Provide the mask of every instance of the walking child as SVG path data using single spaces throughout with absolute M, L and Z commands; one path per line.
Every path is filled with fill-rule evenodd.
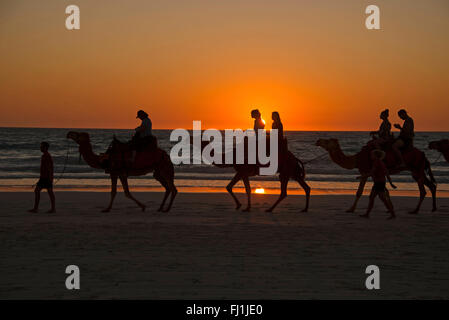
M 382 150 L 376 149 L 371 152 L 372 163 L 373 161 L 372 169 L 370 174 L 373 180 L 373 186 L 370 195 L 368 208 L 366 213 L 359 216 L 369 218 L 372 209 L 374 205 L 374 201 L 377 195 L 380 198 L 387 208 L 390 215 L 389 219 L 395 219 L 395 214 L 394 209 L 387 189 L 386 188 L 386 177 L 391 185 L 395 190 L 396 186 L 392 182 L 387 169 L 383 161 L 385 154 Z
M 40 178 L 36 185 L 35 191 L 35 197 L 34 208 L 28 211 L 34 213 L 38 212 L 39 203 L 40 199 L 40 193 L 42 189 L 47 189 L 50 198 L 51 204 L 51 208 L 48 213 L 55 213 L 55 197 L 53 191 L 53 173 L 54 175 L 53 162 L 52 157 L 48 151 L 49 147 L 49 142 L 41 142 L 40 149 L 43 154 L 41 158 L 40 173 Z

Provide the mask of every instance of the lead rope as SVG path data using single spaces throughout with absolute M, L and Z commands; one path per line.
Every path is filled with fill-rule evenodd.
M 60 175 L 54 183 L 55 186 L 63 176 L 65 172 L 68 161 L 69 156 L 70 152 L 70 143 L 68 139 L 67 141 L 67 148 L 66 157 L 65 157 L 63 169 Z
M 442 155 L 441 151 L 440 153 L 439 151 L 439 155 L 436 160 L 431 163 L 431 165 L 433 165 L 438 162 Z
M 321 155 L 309 160 L 305 161 L 303 161 L 303 164 L 307 164 L 317 160 L 324 157 L 325 156 L 326 156 L 329 154 L 326 152 L 322 154 Z

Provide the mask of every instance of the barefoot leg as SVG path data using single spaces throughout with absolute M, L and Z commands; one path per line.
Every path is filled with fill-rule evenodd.
M 52 213 L 56 212 L 55 205 L 55 196 L 53 190 L 53 188 L 49 188 L 48 190 L 48 194 L 50 199 L 51 204 L 51 208 L 48 212 L 48 213 Z
M 34 191 L 35 197 L 34 205 L 33 209 L 28 210 L 28 212 L 34 212 L 34 213 L 38 212 L 38 210 L 40 199 L 40 193 L 42 189 L 41 187 L 37 186 L 36 187 Z
M 375 199 L 377 195 L 377 193 L 373 188 L 370 193 L 369 200 L 369 202 L 367 210 L 365 214 L 359 216 L 362 217 L 369 218 L 371 212 L 373 208 Z
M 379 197 L 385 205 L 388 210 L 388 211 L 390 214 L 390 218 L 394 218 L 395 217 L 395 213 L 394 210 L 393 205 L 389 196 L 387 196 L 387 192 L 382 192 L 384 193 L 379 193 Z

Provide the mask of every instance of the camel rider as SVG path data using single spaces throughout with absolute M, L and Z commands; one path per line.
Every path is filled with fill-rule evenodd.
M 283 125 L 281 121 L 279 113 L 277 111 L 273 111 L 275 112 L 272 112 L 272 118 L 273 122 L 272 125 L 272 130 L 274 129 L 278 131 L 278 160 L 279 158 L 278 167 L 278 171 L 282 170 L 282 168 L 286 165 L 288 148 L 287 147 L 287 141 L 285 137 L 284 136 Z M 269 140 L 271 142 L 269 139 L 267 142 L 267 144 Z
M 275 112 L 272 112 L 272 118 L 273 122 L 272 125 L 272 129 L 277 129 L 278 131 L 278 137 L 279 141 L 283 141 L 284 137 L 283 129 L 283 125 L 281 121 L 279 113 L 277 111 L 273 111 Z
M 414 130 L 414 122 L 412 118 L 407 114 L 406 110 L 402 109 L 398 111 L 398 116 L 404 121 L 403 125 L 395 124 L 394 127 L 400 130 L 399 136 L 396 140 L 393 145 L 393 149 L 396 155 L 401 161 L 400 167 L 407 167 L 402 156 L 400 149 L 405 150 L 413 146 Z
M 281 121 L 279 113 L 277 111 L 273 111 L 275 112 L 272 112 L 272 118 L 273 122 L 272 125 L 272 129 L 277 129 L 278 131 L 278 149 L 280 154 L 286 152 L 287 150 L 287 141 L 284 135 L 283 125 Z
M 258 156 L 258 135 L 259 131 L 257 130 L 264 130 L 265 126 L 265 124 L 263 120 L 262 119 L 260 111 L 257 109 L 255 109 L 251 111 L 251 116 L 254 120 L 254 129 L 256 140 L 256 164 L 259 165 Z M 248 151 L 249 153 L 249 149 L 247 149 Z
M 251 111 L 251 117 L 256 120 L 254 120 L 254 130 L 257 137 L 258 131 L 259 129 L 263 130 L 265 128 L 265 124 L 262 119 L 260 111 L 257 109 L 255 109 Z
M 141 110 L 140 109 L 137 113 L 137 118 L 141 119 L 141 125 L 135 129 L 136 133 L 139 137 L 139 138 L 143 138 L 152 136 L 152 123 L 148 115 L 145 111 Z
M 152 134 L 152 123 L 147 113 L 142 110 L 137 111 L 137 116 L 141 121 L 141 125 L 135 129 L 135 133 L 130 142 L 130 146 L 132 150 L 131 164 L 133 163 L 136 155 L 136 151 L 141 151 L 144 149 L 151 149 L 155 148 L 157 144 L 156 139 Z
M 391 128 L 391 124 L 388 119 L 389 115 L 389 109 L 386 109 L 382 111 L 380 115 L 380 119 L 383 120 L 379 128 L 379 130 L 370 132 L 370 135 L 374 138 L 373 142 L 379 150 L 386 142 L 391 141 L 392 137 Z

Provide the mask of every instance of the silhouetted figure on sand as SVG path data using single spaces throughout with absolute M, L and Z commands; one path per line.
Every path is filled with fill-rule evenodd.
M 389 118 L 389 109 L 386 109 L 381 112 L 380 117 L 382 121 L 381 126 L 380 124 L 379 130 L 370 132 L 370 134 L 373 138 L 374 139 L 373 143 L 380 149 L 388 142 L 392 140 L 392 135 L 391 130 L 392 126 L 388 118 Z
M 382 200 L 387 208 L 390 215 L 389 219 L 395 218 L 395 214 L 393 206 L 386 187 L 386 178 L 387 178 L 392 187 L 397 188 L 392 182 L 387 169 L 383 161 L 386 153 L 381 150 L 377 149 L 372 151 L 371 150 L 372 165 L 371 172 L 366 176 L 371 176 L 373 180 L 373 186 L 370 193 L 369 202 L 368 208 L 366 213 L 359 216 L 369 218 L 370 213 L 374 205 L 374 201 L 377 195 Z
M 36 185 L 35 190 L 35 200 L 33 209 L 29 210 L 29 212 L 38 212 L 38 210 L 40 199 L 40 193 L 42 189 L 47 189 L 48 194 L 50 198 L 51 204 L 51 208 L 48 213 L 55 213 L 55 198 L 53 190 L 53 178 L 54 174 L 53 161 L 51 156 L 49 152 L 48 153 L 49 145 L 47 142 L 41 142 L 40 149 L 43 154 L 41 158 L 40 173 L 40 178 Z
M 412 118 L 407 114 L 406 110 L 402 109 L 398 113 L 399 117 L 404 121 L 403 125 L 395 124 L 394 127 L 400 130 L 399 136 L 396 140 L 393 145 L 393 149 L 397 157 L 401 162 L 400 167 L 406 167 L 404 159 L 402 155 L 401 150 L 406 150 L 413 147 L 414 131 L 414 122 Z

